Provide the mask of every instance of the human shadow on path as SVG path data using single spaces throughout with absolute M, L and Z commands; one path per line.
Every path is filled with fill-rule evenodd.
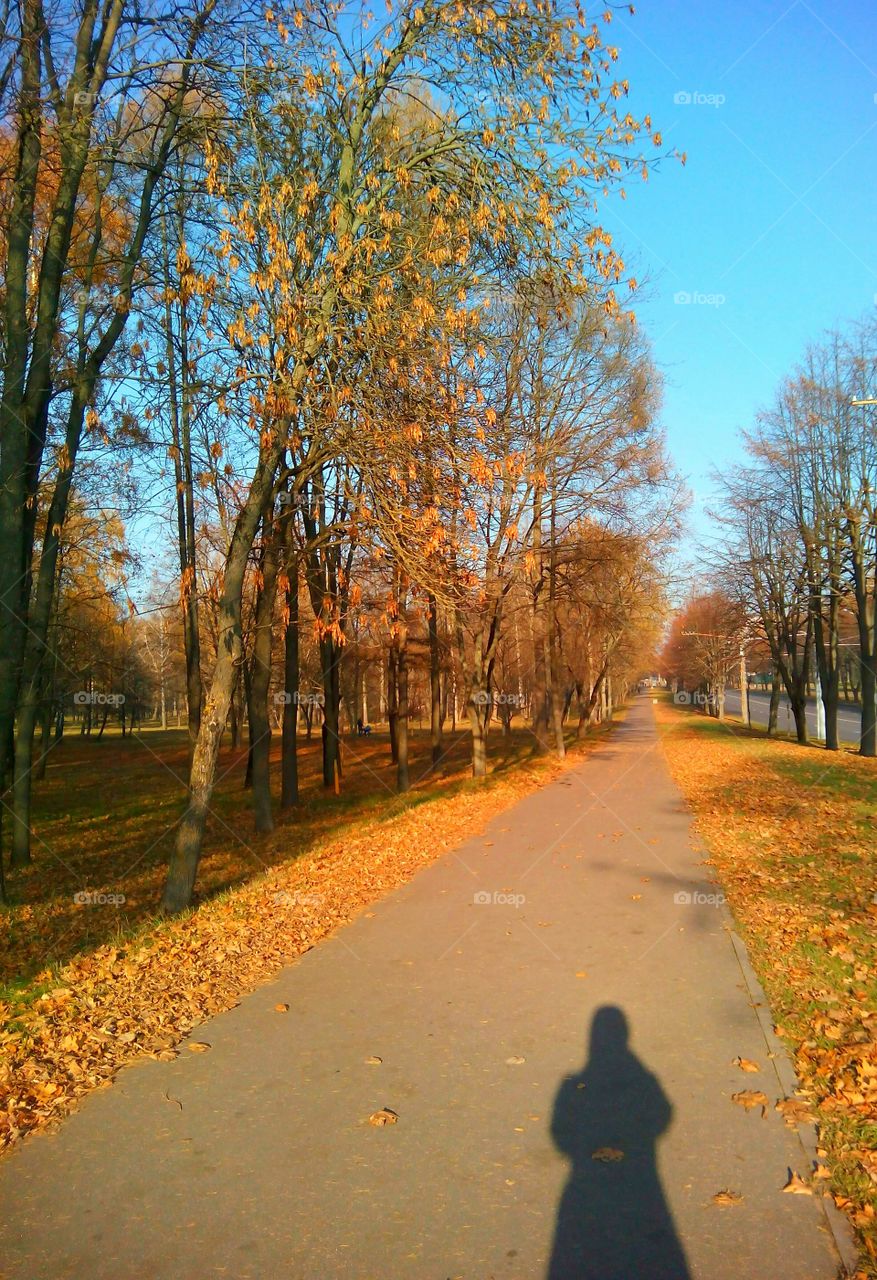
M 582 1073 L 564 1079 L 555 1099 L 551 1130 L 554 1143 L 573 1163 L 559 1207 L 552 1254 L 547 1280 L 692 1280 L 661 1185 L 656 1160 L 656 1142 L 669 1126 L 673 1110 L 656 1077 L 648 1071 L 628 1047 L 628 1022 L 620 1008 L 605 1005 L 596 1012 L 591 1026 L 589 1056 Z

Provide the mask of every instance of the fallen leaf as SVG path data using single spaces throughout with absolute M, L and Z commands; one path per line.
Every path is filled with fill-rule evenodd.
M 365 1065 L 381 1065 L 383 1060 L 379 1056 L 373 1055 L 365 1058 Z
M 723 1189 L 716 1193 L 712 1198 L 712 1202 L 722 1207 L 732 1206 L 740 1203 L 743 1198 L 742 1194 L 729 1189 Z
M 398 1114 L 388 1108 L 383 1108 L 368 1116 L 368 1122 L 374 1126 L 379 1127 L 396 1124 L 398 1119 Z
M 761 1090 L 744 1090 L 732 1094 L 732 1101 L 742 1106 L 747 1110 L 749 1110 L 757 1106 L 766 1106 L 768 1102 L 767 1096 Z
M 212 1047 L 209 1043 L 203 1042 L 191 1041 L 186 1044 L 190 1052 L 201 1053 L 209 1051 Z
M 274 1006 L 274 1012 L 284 1013 L 288 1012 L 290 1007 L 288 1003 L 280 1002 Z
M 786 1193 L 796 1194 L 813 1195 L 812 1188 L 796 1173 L 789 1171 L 790 1175 L 787 1183 L 783 1186 L 782 1191 Z
M 506 1059 L 506 1065 L 519 1065 L 525 1063 L 525 1058 L 520 1056 L 513 1056 Z
M 798 1098 L 784 1098 L 777 1101 L 775 1109 L 782 1115 L 787 1125 L 793 1127 L 799 1123 L 814 1123 L 810 1109 L 806 1102 Z
M 592 1154 L 591 1159 L 606 1163 L 618 1162 L 624 1159 L 624 1152 L 616 1148 L 610 1147 L 602 1147 L 595 1150 Z
M 758 1063 L 748 1059 L 739 1056 L 734 1059 L 732 1064 L 738 1067 L 743 1071 L 753 1073 L 761 1071 Z

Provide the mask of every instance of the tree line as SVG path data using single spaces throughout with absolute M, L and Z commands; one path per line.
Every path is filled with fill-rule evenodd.
M 715 513 L 721 532 L 711 556 L 709 590 L 696 594 L 677 620 L 666 654 L 668 671 L 682 682 L 701 683 L 711 694 L 708 704 L 718 706 L 720 692 L 736 673 L 739 645 L 745 645 L 749 663 L 763 668 L 771 677 L 770 731 L 775 730 L 781 694 L 788 697 L 798 742 L 808 742 L 807 697 L 813 689 L 823 704 L 826 748 L 839 749 L 838 714 L 843 694 L 861 705 L 860 754 L 877 755 L 877 435 L 877 326 L 870 316 L 811 345 L 744 438 L 747 461 L 719 479 L 720 499 Z
M 84 734 L 114 706 L 129 726 L 149 709 L 168 723 L 168 690 L 187 719 L 190 781 L 161 905 L 176 912 L 191 903 L 223 734 L 247 726 L 256 830 L 272 828 L 271 732 L 282 735 L 281 806 L 296 804 L 298 720 L 319 717 L 325 785 L 340 785 L 342 718 L 366 721 L 369 696 L 385 708 L 400 791 L 409 787 L 407 737 L 413 701 L 429 721 L 434 765 L 441 763 L 444 720 L 467 717 L 475 777 L 486 774 L 489 721 L 524 712 L 538 749 L 561 751 L 570 714 L 583 730 L 635 675 L 660 626 L 664 586 L 658 565 L 678 522 L 679 495 L 658 424 L 659 379 L 629 307 L 635 285 L 599 219 L 599 201 L 650 166 L 663 145 L 650 120 L 631 116 L 608 23 L 531 1 L 392 5 L 380 19 L 359 5 L 304 3 L 288 10 L 202 0 L 163 5 L 87 1 L 67 13 L 24 0 L 2 30 L 0 205 L 2 392 L 0 406 L 0 762 L 12 868 L 30 862 L 32 783 L 61 732 L 72 685 Z M 153 583 L 142 583 L 144 551 L 158 562 Z

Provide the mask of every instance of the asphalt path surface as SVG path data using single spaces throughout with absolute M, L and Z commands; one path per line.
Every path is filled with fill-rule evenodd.
M 92 1093 L 54 1135 L 36 1135 L 0 1165 L 0 1274 L 15 1280 L 566 1280 L 835 1280 L 848 1236 L 831 1203 L 819 1196 L 782 1194 L 791 1171 L 807 1177 L 816 1155 L 812 1131 L 785 1126 L 773 1103 L 796 1088 L 790 1062 L 771 1028 L 771 1015 L 662 753 L 649 697 L 642 697 L 589 757 L 493 819 L 484 832 L 449 852 L 192 1036 L 210 1051 L 141 1062 L 121 1072 L 114 1086 Z M 747 1111 L 731 1095 L 761 1089 L 768 1102 Z M 395 1123 L 369 1123 L 382 1108 L 396 1116 Z M 741 1057 L 759 1064 L 751 1075 L 734 1064 Z

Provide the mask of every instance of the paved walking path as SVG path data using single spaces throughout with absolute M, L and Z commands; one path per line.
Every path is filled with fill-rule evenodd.
M 772 1107 L 790 1084 L 752 980 L 692 836 L 684 803 L 666 771 L 648 699 L 638 699 L 608 741 L 580 765 L 494 820 L 487 832 L 437 862 L 242 1002 L 195 1032 L 212 1051 L 134 1065 L 110 1088 L 91 1096 L 54 1136 L 34 1138 L 0 1167 L 0 1274 L 8 1278 L 310 1280 L 686 1280 L 834 1280 L 840 1260 L 820 1199 L 780 1193 L 790 1168 L 806 1175 L 809 1155 Z M 765 1118 L 730 1101 L 732 1092 L 762 1088 L 771 1102 Z M 380 1107 L 398 1113 L 398 1123 L 377 1128 L 366 1121 Z M 759 1074 L 745 1074 L 731 1063 L 738 1055 L 760 1063 Z M 725 1188 L 744 1197 L 721 1208 L 711 1198 Z

